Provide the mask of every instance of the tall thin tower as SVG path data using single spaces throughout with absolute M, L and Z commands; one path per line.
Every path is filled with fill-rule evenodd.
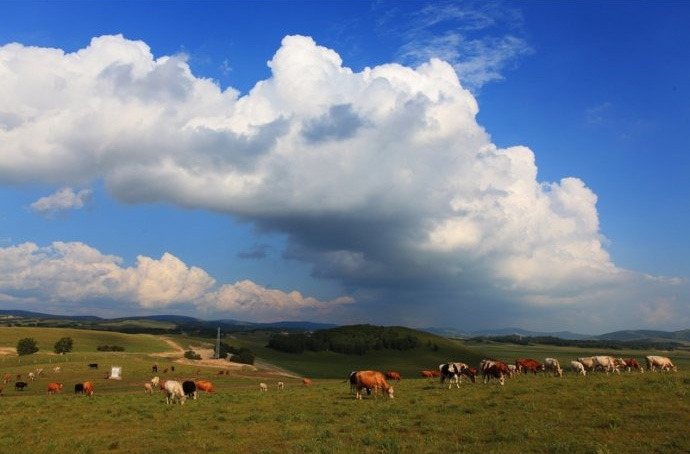
M 218 327 L 217 332 L 216 351 L 216 359 L 220 359 L 220 327 Z

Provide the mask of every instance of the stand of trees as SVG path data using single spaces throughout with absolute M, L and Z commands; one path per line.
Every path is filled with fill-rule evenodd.
M 219 358 L 229 358 L 230 361 L 246 364 L 254 365 L 255 357 L 253 352 L 249 349 L 244 347 L 240 348 L 237 348 L 224 342 L 220 342 L 220 350 Z
M 310 333 L 273 334 L 269 339 L 268 347 L 277 350 L 290 353 L 301 353 L 305 351 L 322 351 L 326 350 L 346 354 L 362 355 L 371 350 L 391 349 L 396 350 L 408 350 L 420 347 L 423 345 L 419 338 L 413 335 L 403 333 L 399 328 L 368 325 L 353 325 L 318 331 Z

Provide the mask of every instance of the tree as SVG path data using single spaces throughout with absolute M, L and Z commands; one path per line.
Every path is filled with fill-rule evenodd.
M 54 345 L 54 352 L 58 354 L 63 354 L 67 353 L 71 351 L 73 347 L 73 340 L 69 337 L 63 337 L 57 341 Z
M 17 355 L 25 355 L 32 354 L 38 351 L 39 349 L 36 344 L 35 339 L 31 338 L 23 338 L 18 341 L 17 348 Z

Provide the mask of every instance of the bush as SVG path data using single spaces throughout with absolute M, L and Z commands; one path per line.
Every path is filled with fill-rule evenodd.
M 124 351 L 125 349 L 124 347 L 115 345 L 102 345 L 97 347 L 97 351 Z
M 57 341 L 54 345 L 54 352 L 58 354 L 64 354 L 72 351 L 73 347 L 73 341 L 71 337 L 63 337 Z
M 18 341 L 17 347 L 17 351 L 18 355 L 26 355 L 36 353 L 39 349 L 36 344 L 35 339 L 31 338 L 23 338 Z
M 185 351 L 184 356 L 185 358 L 195 360 L 200 360 L 201 358 L 201 356 L 193 351 L 194 350 L 187 350 L 189 351 Z

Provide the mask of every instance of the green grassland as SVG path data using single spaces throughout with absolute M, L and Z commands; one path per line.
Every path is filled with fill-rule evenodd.
M 39 348 L 39 353 L 52 353 L 54 345 L 61 337 L 71 337 L 73 341 L 73 352 L 95 352 L 99 345 L 117 345 L 125 347 L 125 352 L 149 353 L 165 351 L 170 349 L 168 345 L 156 336 L 145 334 L 127 334 L 115 332 L 64 328 L 5 327 L 0 327 L 0 347 L 16 347 L 19 339 L 28 337 L 35 339 Z
M 481 353 L 467 349 L 458 341 L 402 327 L 398 330 L 402 335 L 411 334 L 419 338 L 423 347 L 403 351 L 387 349 L 383 350 L 370 350 L 362 355 L 342 354 L 328 351 L 312 352 L 307 351 L 301 354 L 286 353 L 265 347 L 268 341 L 269 333 L 264 332 L 236 333 L 223 341 L 237 347 L 248 347 L 262 360 L 272 363 L 301 375 L 313 378 L 347 377 L 352 370 L 361 370 L 372 369 L 385 371 L 392 370 L 400 372 L 403 377 L 419 377 L 421 370 L 437 370 L 439 364 L 451 361 L 461 361 L 470 364 L 478 364 L 483 357 Z

